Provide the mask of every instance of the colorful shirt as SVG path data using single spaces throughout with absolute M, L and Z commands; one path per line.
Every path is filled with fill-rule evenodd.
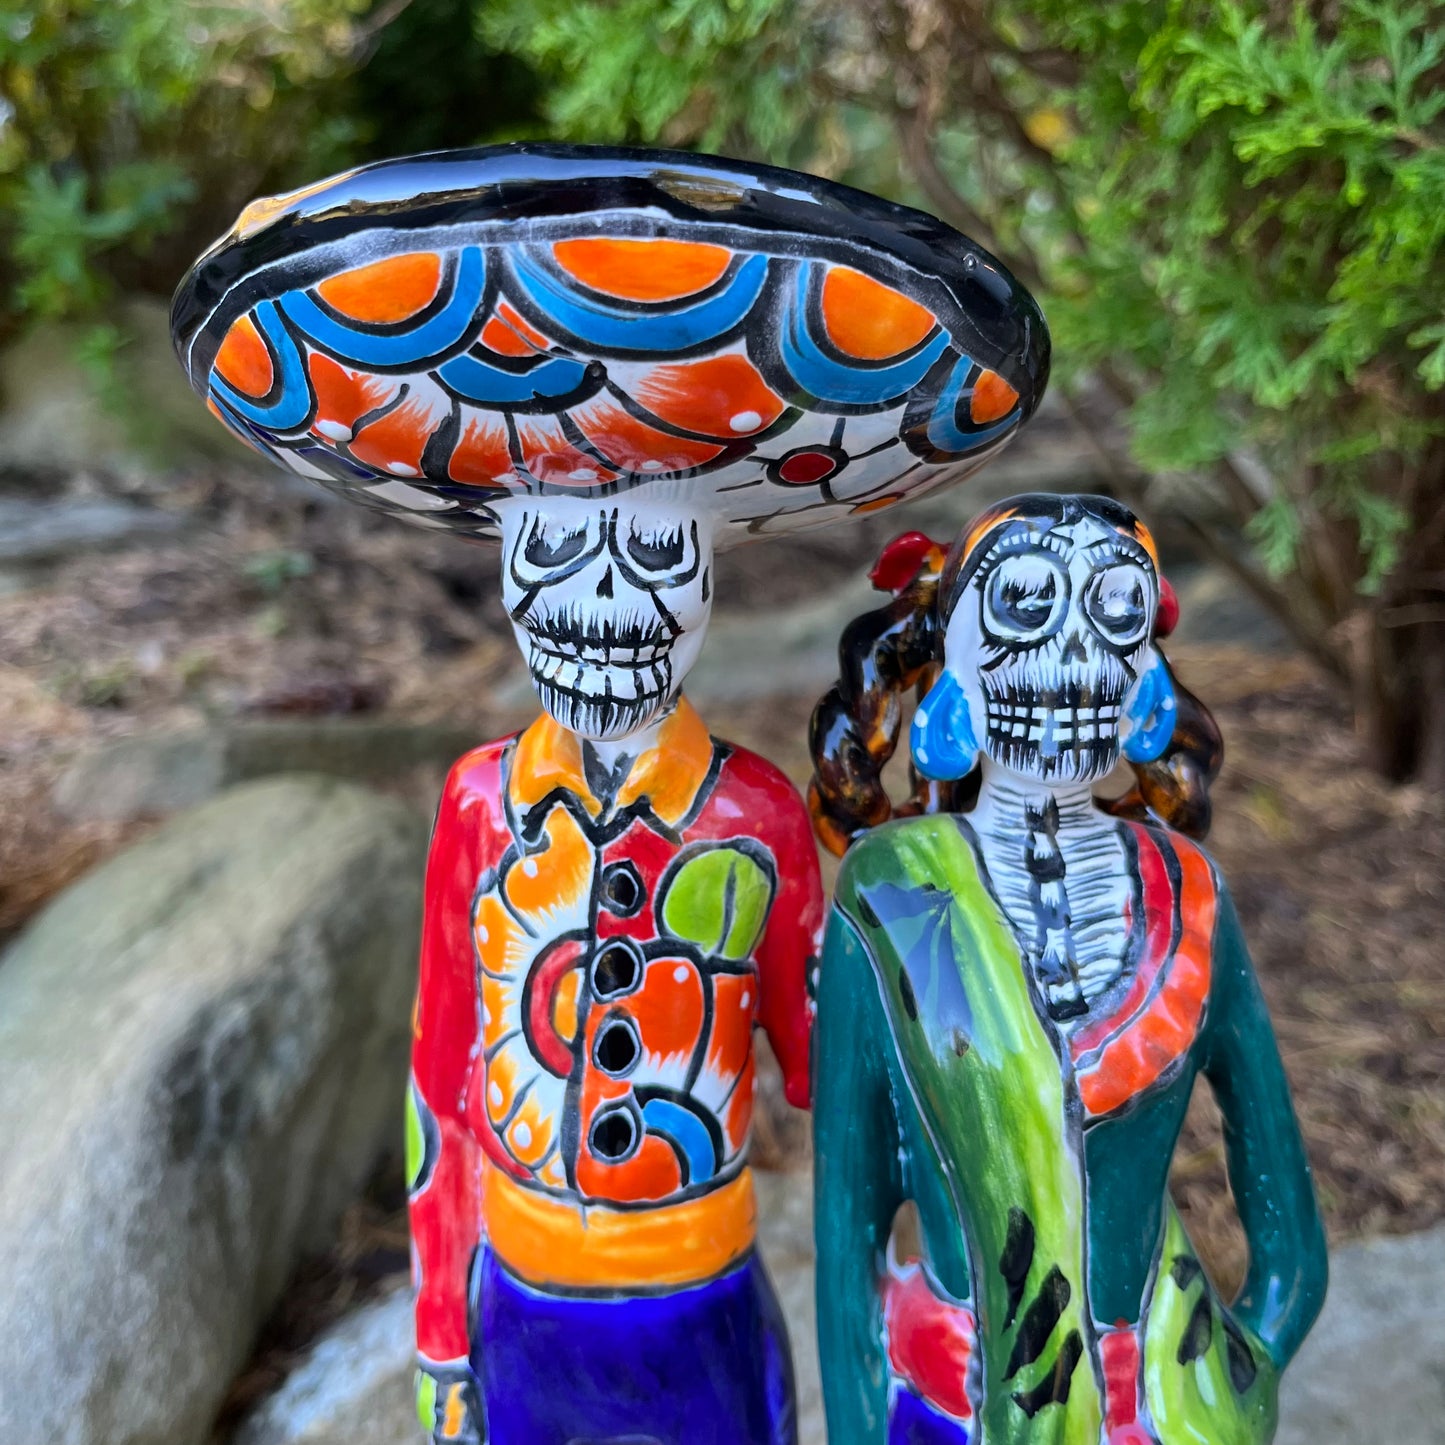
M 591 776 L 577 738 L 545 716 L 520 735 L 478 748 L 455 765 L 444 790 L 429 860 L 410 1103 L 411 1212 L 420 1354 L 440 1364 L 467 1357 L 467 1279 L 482 1238 L 516 1277 L 541 1288 L 629 1293 L 712 1278 L 746 1255 L 754 1242 L 754 1201 L 746 1165 L 754 1090 L 753 1026 L 761 1022 L 779 1059 L 789 1100 L 805 1107 L 809 1092 L 810 983 L 818 955 L 823 901 L 806 807 L 781 772 L 753 754 L 716 742 L 684 700 L 622 780 Z

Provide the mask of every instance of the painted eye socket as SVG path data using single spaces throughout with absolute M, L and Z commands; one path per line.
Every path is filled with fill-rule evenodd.
M 701 555 L 697 526 L 681 521 L 622 518 L 615 522 L 611 544 L 613 556 L 626 574 L 639 585 L 650 588 L 678 586 L 694 579 L 700 565 Z
M 1149 626 L 1151 587 L 1148 575 L 1137 563 L 1125 562 L 1105 567 L 1095 573 L 1087 584 L 1083 605 L 1089 620 L 1104 638 L 1116 646 L 1132 646 L 1143 639 Z
M 649 531 L 630 530 L 626 542 L 627 557 L 638 567 L 647 572 L 664 573 L 680 569 L 686 563 L 688 552 L 688 537 L 683 525 L 678 524 Z
M 539 518 L 528 535 L 524 545 L 524 558 L 529 565 L 539 569 L 560 567 L 580 556 L 586 547 L 588 530 L 584 525 L 574 530 L 560 527 L 545 531 Z
M 594 520 L 584 517 L 572 520 L 549 518 L 539 512 L 528 519 L 511 553 L 510 568 L 513 578 L 520 587 L 529 588 L 561 580 L 584 567 L 603 545 L 605 534 L 600 518 Z
M 1000 561 L 989 576 L 984 593 L 983 621 L 987 630 L 998 639 L 1017 642 L 1034 642 L 1051 635 L 1061 623 L 1068 602 L 1068 577 L 1051 556 L 1043 553 L 1010 555 Z

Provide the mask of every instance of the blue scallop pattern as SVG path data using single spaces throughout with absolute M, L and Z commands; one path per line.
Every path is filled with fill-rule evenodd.
M 481 247 L 466 247 L 460 254 L 452 294 L 442 309 L 409 331 L 382 334 L 354 329 L 323 309 L 306 291 L 289 291 L 280 300 L 281 309 L 305 334 L 338 356 L 363 367 L 397 368 L 418 364 L 444 353 L 467 340 L 472 335 L 485 286 L 486 266 Z
M 781 359 L 788 372 L 805 391 L 822 402 L 848 406 L 887 406 L 902 398 L 919 383 L 948 348 L 950 338 L 940 328 L 918 352 L 893 365 L 878 367 L 840 361 L 825 354 L 809 332 L 807 301 L 812 274 L 823 269 L 818 262 L 800 266 L 785 301 L 779 342 Z
M 1012 429 L 1018 423 L 1013 411 L 994 424 L 965 431 L 958 425 L 957 416 L 963 394 L 973 362 L 964 355 L 953 368 L 934 405 L 926 427 L 927 438 L 936 450 L 944 453 L 963 454 L 974 451 Z
M 439 366 L 437 374 L 450 388 L 479 405 L 500 407 L 533 403 L 540 399 L 570 396 L 585 383 L 588 373 L 587 364 L 568 358 L 549 360 L 524 372 L 510 371 L 490 364 L 470 354 L 465 354 Z
M 682 353 L 710 342 L 742 325 L 757 300 L 767 279 L 769 257 L 755 254 L 742 264 L 722 290 L 704 300 L 672 310 L 645 313 L 621 304 L 613 307 L 573 288 L 524 251 L 513 256 L 512 267 L 522 294 L 542 312 L 583 343 L 609 350 L 649 354 Z
M 279 381 L 279 391 L 275 401 L 268 405 L 235 390 L 213 369 L 212 386 L 216 399 L 248 422 L 272 432 L 287 432 L 304 425 L 310 414 L 311 398 L 299 349 L 282 320 L 275 302 L 267 300 L 260 303 L 252 312 L 255 325 L 268 344 Z

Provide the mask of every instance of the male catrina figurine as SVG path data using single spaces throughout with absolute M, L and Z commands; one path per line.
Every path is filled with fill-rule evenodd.
M 932 219 L 801 175 L 671 154 L 528 147 L 438 155 L 371 167 L 249 209 L 183 285 L 173 313 L 177 343 L 193 383 L 227 424 L 264 454 L 343 495 L 465 537 L 501 540 L 503 597 L 546 714 L 521 734 L 481 746 L 453 767 L 439 808 L 428 869 L 408 1133 L 421 1421 L 434 1440 L 504 1445 L 793 1445 L 797 1430 L 785 1330 L 754 1246 L 755 1202 L 747 1161 L 754 1088 L 753 1024 L 766 1028 L 794 1104 L 809 1101 L 810 992 L 823 916 L 816 855 L 803 803 L 773 766 L 713 738 L 679 692 L 711 613 L 715 550 L 757 536 L 868 512 L 966 474 L 1006 442 L 1037 405 L 1047 371 L 1047 336 L 1035 306 L 991 257 Z
M 1327 1266 L 1321 1221 L 1278 1050 L 1235 912 L 1213 864 L 1184 832 L 1202 833 L 1222 750 L 1212 718 L 1174 678 L 1157 643 L 1176 615 L 1149 531 L 1124 507 L 1103 497 L 1019 496 L 982 514 L 945 554 L 915 533 L 893 545 L 875 574 L 896 600 L 849 628 L 842 680 L 814 715 L 814 809 L 823 839 L 845 855 L 824 950 L 816 1027 L 815 1141 L 820 1343 L 830 1445 L 1262 1445 L 1274 1436 L 1277 1382 L 1322 1305 Z M 1229 1177 L 1250 1249 L 1248 1277 L 1233 1304 L 1223 1303 L 1202 1268 L 1166 1191 L 1167 1168 L 1198 1076 L 1210 1083 L 1224 1116 Z M 901 689 L 931 682 L 911 724 L 912 763 L 928 782 L 900 820 L 865 831 L 889 812 L 878 773 L 896 743 Z M 915 1203 L 924 1258 L 902 1261 L 887 1246 L 897 1208 Z M 1092 794 L 1124 754 L 1139 785 L 1110 806 Z

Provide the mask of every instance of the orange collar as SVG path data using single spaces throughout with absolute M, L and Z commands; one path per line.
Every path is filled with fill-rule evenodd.
M 637 757 L 617 794 L 616 807 L 624 808 L 645 797 L 658 818 L 673 828 L 688 816 L 713 766 L 713 743 L 702 720 L 685 698 L 680 698 L 675 709 L 659 729 L 655 744 Z M 604 803 L 594 796 L 586 780 L 579 738 L 544 713 L 518 737 L 509 783 L 513 805 L 521 811 L 536 805 L 560 787 L 577 797 L 594 819 L 605 811 Z

